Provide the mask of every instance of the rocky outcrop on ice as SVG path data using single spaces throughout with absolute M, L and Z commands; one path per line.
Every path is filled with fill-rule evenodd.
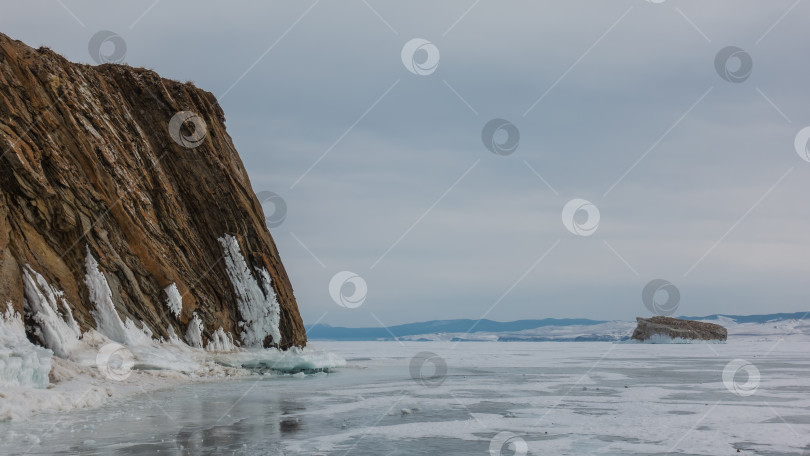
M 655 316 L 648 319 L 637 317 L 637 326 L 632 335 L 632 339 L 643 341 L 666 341 L 679 340 L 688 341 L 692 340 L 709 341 L 723 341 L 727 340 L 727 330 L 723 326 L 716 324 L 698 321 L 680 319 L 662 316 Z
M 303 347 L 306 335 L 289 280 L 244 167 L 226 131 L 224 114 L 213 95 L 190 84 L 162 78 L 152 71 L 120 65 L 91 66 L 71 63 L 46 48 L 34 49 L 0 34 L 0 305 L 10 302 L 14 312 L 22 318 L 29 338 L 65 357 L 79 334 L 93 329 L 120 343 L 134 343 L 131 337 L 170 340 L 185 339 L 195 346 L 220 350 L 230 347 Z

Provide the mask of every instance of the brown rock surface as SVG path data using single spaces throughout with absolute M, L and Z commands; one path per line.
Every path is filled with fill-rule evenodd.
M 226 131 L 224 114 L 213 95 L 192 85 L 161 78 L 152 71 L 119 65 L 90 66 L 72 63 L 46 48 L 34 49 L 0 34 L 0 249 L 0 305 L 10 301 L 18 312 L 24 309 L 22 269 L 27 263 L 52 286 L 61 290 L 82 330 L 95 327 L 85 276 L 85 258 L 88 247 L 108 280 L 120 318 L 143 322 L 158 336 L 166 337 L 169 326 L 182 336 L 194 311 L 202 318 L 205 339 L 221 326 L 239 340 L 241 316 L 218 238 L 228 234 L 235 236 L 253 276 L 259 278 L 254 267 L 268 270 L 280 305 L 281 341 L 265 339 L 264 346 L 305 346 L 306 336 L 289 280 L 266 224 L 262 208 L 253 192 L 246 171 Z M 169 133 L 169 120 L 180 111 L 192 111 L 204 120 L 207 132 L 201 145 L 193 148 L 182 147 Z M 178 319 L 167 310 L 165 288 L 175 282 L 183 299 L 183 312 Z M 194 133 L 185 125 L 184 134 Z
M 660 335 L 675 338 L 705 340 L 727 340 L 727 330 L 723 326 L 711 323 L 660 316 L 655 316 L 648 319 L 637 317 L 637 326 L 632 335 L 632 339 L 645 341 L 654 335 Z

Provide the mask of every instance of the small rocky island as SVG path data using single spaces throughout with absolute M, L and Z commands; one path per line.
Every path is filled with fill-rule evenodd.
M 637 340 L 646 341 L 655 336 L 677 339 L 711 341 L 727 341 L 727 329 L 721 325 L 698 321 L 673 318 L 664 316 L 655 316 L 651 318 L 643 318 L 637 317 L 637 326 L 633 333 L 631 338 Z

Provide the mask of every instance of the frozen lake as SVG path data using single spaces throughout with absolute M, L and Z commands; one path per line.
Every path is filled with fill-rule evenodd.
M 807 342 L 733 341 L 728 344 L 659 345 L 598 343 L 418 342 L 321 342 L 313 345 L 347 358 L 348 366 L 327 374 L 273 375 L 249 379 L 195 384 L 114 401 L 97 409 L 36 416 L 27 421 L 0 423 L 0 454 L 167 454 L 360 455 L 525 454 L 578 455 L 582 454 L 631 455 L 669 454 L 708 455 L 740 454 L 759 455 L 810 455 L 810 400 L 810 346 Z

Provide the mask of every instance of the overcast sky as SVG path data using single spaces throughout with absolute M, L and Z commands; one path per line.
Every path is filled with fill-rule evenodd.
M 385 2 L 378 0 L 199 3 L 190 1 L 92 2 L 60 0 L 6 3 L 0 16 L 0 31 L 33 46 L 46 45 L 73 61 L 94 63 L 87 44 L 98 31 L 109 30 L 124 39 L 127 64 L 152 68 L 165 77 L 192 82 L 218 96 L 226 114 L 228 130 L 248 170 L 255 191 L 280 194 L 288 208 L 282 223 L 270 228 L 290 276 L 306 323 L 365 326 L 454 318 L 509 320 L 554 317 L 625 319 L 651 314 L 642 301 L 642 289 L 653 279 L 666 279 L 680 291 L 678 315 L 774 313 L 810 310 L 810 203 L 810 164 L 797 153 L 794 139 L 810 122 L 810 4 L 793 0 L 727 1 L 497 1 Z M 367 283 L 367 298 L 356 308 L 341 307 L 329 296 L 330 279 L 340 271 L 352 271 Z M 485 147 L 481 131 L 494 118 L 510 122 L 494 135 L 495 146 L 520 138 L 514 153 L 495 154 Z M 574 222 L 563 223 L 563 208 L 573 199 L 587 200 L 592 206 L 575 205 Z M 102 57 L 115 49 L 110 41 L 102 46 Z M 269 200 L 264 211 L 280 216 Z

